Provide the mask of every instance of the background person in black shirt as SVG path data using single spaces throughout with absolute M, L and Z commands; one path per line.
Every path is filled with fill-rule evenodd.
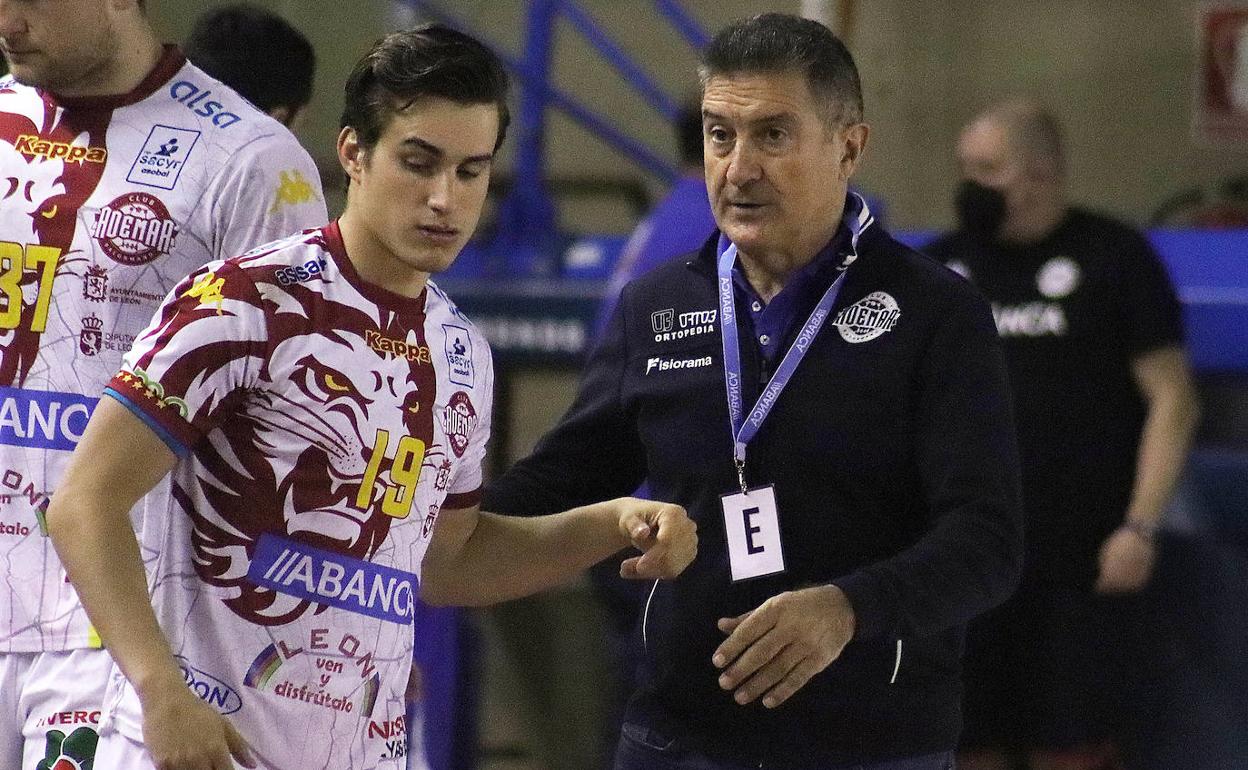
M 1008 603 L 973 623 L 968 637 L 966 727 L 960 769 L 1001 770 L 1025 754 L 1030 768 L 1075 770 L 1116 767 L 1112 744 L 1114 699 L 1127 686 L 1121 676 L 1135 606 L 1121 595 L 1137 592 L 1148 582 L 1155 560 L 1157 526 L 1185 460 L 1197 419 L 1197 405 L 1182 345 L 1180 307 L 1162 264 L 1143 236 L 1127 226 L 1067 204 L 1061 134 L 1054 118 L 1033 103 L 1013 101 L 991 107 L 966 126 L 956 147 L 963 178 L 956 201 L 961 227 L 926 250 L 974 283 L 990 301 L 1008 361 L 1018 424 L 1027 528 L 1027 556 L 1022 587 Z
M 825 26 L 797 17 L 769 13 L 730 25 L 704 51 L 702 109 L 707 187 L 717 227 L 697 254 L 668 262 L 626 285 L 569 412 L 533 451 L 485 492 L 491 510 L 527 515 L 648 481 L 653 496 L 684 504 L 700 527 L 699 554 L 682 579 L 650 590 L 639 631 L 643 657 L 616 757 L 616 770 L 834 770 L 949 770 L 960 729 L 959 661 L 965 622 L 1009 595 L 1021 569 L 1022 541 L 1015 440 L 1000 345 L 988 307 L 968 283 L 891 238 L 848 185 L 863 156 L 868 134 L 857 70 L 847 49 Z M 757 402 L 771 407 L 753 439 L 736 448 L 728 401 L 739 392 L 744 414 Z M 774 397 L 773 386 L 795 350 L 803 355 L 782 392 Z

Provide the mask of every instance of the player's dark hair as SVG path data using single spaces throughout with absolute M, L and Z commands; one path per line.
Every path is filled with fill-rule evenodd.
M 500 120 L 494 149 L 502 145 L 510 119 L 507 103 L 508 78 L 498 57 L 484 45 L 466 34 L 438 24 L 429 24 L 384 36 L 357 64 L 347 79 L 341 125 L 355 129 L 360 147 L 369 148 L 375 145 L 391 117 L 423 97 L 439 97 L 464 105 L 495 104 Z
M 209 75 L 227 84 L 262 111 L 285 107 L 294 112 L 309 102 L 312 94 L 315 66 L 315 52 L 306 37 L 282 18 L 266 10 L 247 4 L 237 4 L 209 11 L 198 18 L 185 44 L 186 57 Z
M 819 105 L 829 126 L 857 123 L 863 119 L 863 98 L 858 70 L 848 49 L 827 27 L 815 21 L 791 15 L 768 13 L 733 23 L 717 34 L 704 52 L 699 72 L 704 88 L 711 77 L 741 74 L 799 72 L 805 74 L 811 94 Z

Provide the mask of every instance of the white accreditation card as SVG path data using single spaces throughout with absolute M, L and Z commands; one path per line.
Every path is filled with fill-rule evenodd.
M 721 496 L 722 507 L 733 582 L 784 572 L 785 564 L 781 546 L 781 536 L 773 485 L 768 485 Z

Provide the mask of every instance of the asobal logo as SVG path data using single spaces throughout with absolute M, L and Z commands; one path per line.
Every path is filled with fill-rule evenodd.
M 705 356 L 700 358 L 689 358 L 653 357 L 648 359 L 645 374 L 649 375 L 654 371 L 663 372 L 680 369 L 690 369 L 706 367 L 712 364 L 712 356 Z

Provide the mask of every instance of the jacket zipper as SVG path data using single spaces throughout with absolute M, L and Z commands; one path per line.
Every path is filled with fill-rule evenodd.
M 643 613 L 642 624 L 643 650 L 648 653 L 648 638 L 647 633 L 648 617 L 651 605 L 656 591 L 660 581 L 656 579 L 648 596 Z

